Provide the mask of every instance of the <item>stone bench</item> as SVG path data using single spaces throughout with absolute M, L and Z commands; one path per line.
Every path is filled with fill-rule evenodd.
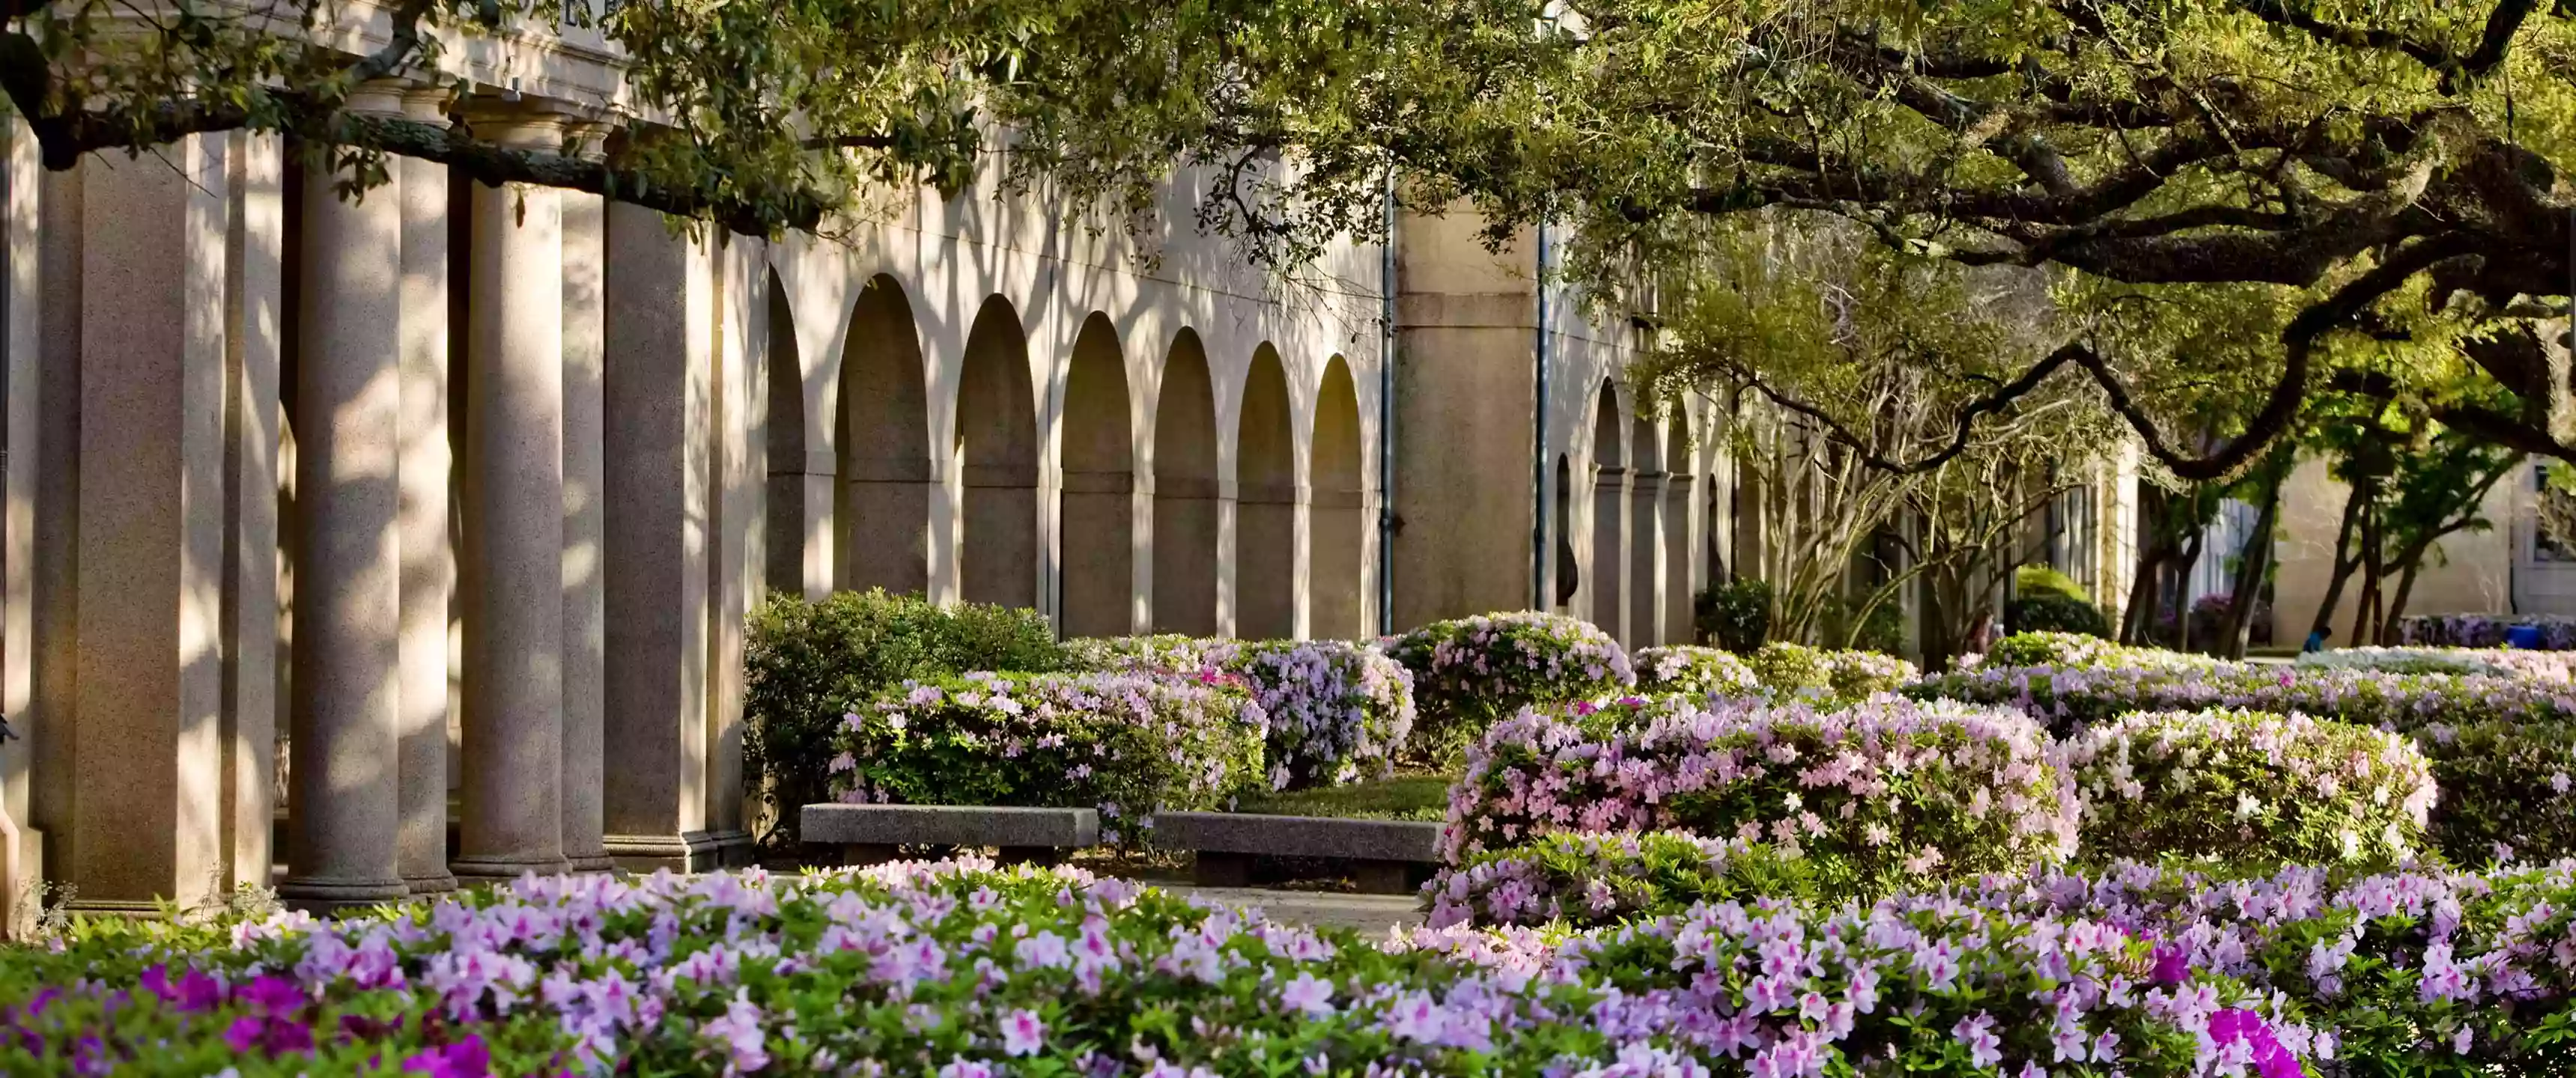
M 829 803 L 803 806 L 800 816 L 800 835 L 803 842 L 841 847 L 844 865 L 876 864 L 899 859 L 899 847 L 908 845 L 975 848 L 995 847 L 1001 863 L 1057 864 L 1066 852 L 1098 843 L 1099 826 L 1097 810 L 1082 808 L 849 804 Z
M 1211 887 L 1240 887 L 1249 885 L 1256 857 L 1310 858 L 1350 863 L 1355 882 L 1364 893 L 1412 894 L 1440 863 L 1439 847 L 1443 825 L 1438 823 L 1205 812 L 1161 812 L 1154 817 L 1153 844 L 1162 849 L 1195 851 L 1194 883 Z

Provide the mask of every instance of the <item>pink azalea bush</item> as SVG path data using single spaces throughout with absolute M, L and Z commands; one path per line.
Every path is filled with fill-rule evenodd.
M 1085 669 L 1189 675 L 1213 671 L 1241 678 L 1267 724 L 1266 751 L 1271 789 L 1305 789 L 1387 776 L 1416 719 L 1410 672 L 1375 646 L 1344 641 L 1241 641 L 1168 635 L 1075 639 L 1065 647 Z
M 1445 759 L 1496 722 L 1534 704 L 1596 699 L 1627 691 L 1637 681 L 1629 657 L 1616 641 L 1590 623 L 1559 615 L 1523 611 L 1431 623 L 1388 642 L 1387 652 L 1411 672 L 1418 715 L 1413 734 L 1415 754 L 1431 760 Z
M 828 765 L 834 799 L 844 802 L 1098 807 L 1104 839 L 1114 844 L 1136 842 L 1156 811 L 1214 809 L 1262 781 L 1263 712 L 1239 684 L 1213 672 L 1194 675 L 1119 673 L 1022 675 L 976 673 L 953 679 L 912 682 L 842 717 Z
M 1450 864 L 1558 831 L 1686 831 L 1706 837 L 1769 841 L 1785 856 L 1813 861 L 1819 884 L 1840 892 L 1881 893 L 1911 883 L 1995 871 L 2012 871 L 2071 855 L 2075 838 L 2074 789 L 2051 759 L 2053 747 L 2036 724 L 2011 711 L 1943 702 L 1921 703 L 1882 697 L 1838 710 L 1715 699 L 1700 707 L 1621 703 L 1602 708 L 1530 709 L 1494 728 L 1469 751 L 1467 769 L 1452 789 L 1444 852 Z
M 2436 792 L 2430 764 L 2408 739 L 2377 729 L 2299 715 L 2215 709 L 2195 712 L 2141 712 L 2090 727 L 2064 745 L 2064 765 L 2071 771 L 2081 803 L 2083 852 L 2089 857 L 2151 860 L 2168 855 L 2244 864 L 2393 864 L 2418 852 Z
M 2571 671 L 2576 671 L 2576 652 L 2460 647 L 2370 647 L 2332 649 L 2302 653 L 2297 660 L 2299 666 L 2420 673 L 2439 673 L 2507 677 L 2528 677 L 2563 683 L 2571 680 Z
M 1732 653 L 1715 648 L 1683 645 L 1642 648 L 1632 656 L 1637 689 L 1641 694 L 1670 694 L 1694 697 L 1759 695 L 1762 689 L 1751 668 Z
M 0 959 L 0 1065 L 12 1073 L 450 1076 L 600 1074 L 1211 1077 L 1218 1075 L 1331 1074 L 1644 1078 L 1649 1075 L 2108 1074 L 2153 1078 L 2296 1074 L 2355 1039 L 2302 1013 L 2298 1002 L 2222 971 L 2264 959 L 2194 942 L 2195 965 L 2163 970 L 2158 939 L 2025 898 L 1997 909 L 1946 899 L 1817 910 L 1790 904 L 1707 903 L 1675 916 L 1574 936 L 1422 930 L 1372 944 L 1343 931 L 1307 929 L 1069 869 L 998 872 L 973 860 L 791 877 L 764 874 L 526 879 L 508 888 L 332 921 L 291 914 L 207 927 L 120 921 Z M 2474 977 L 2439 989 L 2486 1001 L 2517 988 Z M 2486 973 L 2485 953 L 2464 945 L 2443 962 Z M 2523 930 L 2536 938 L 2565 924 L 2555 913 Z M 2512 968 L 2550 969 L 2546 948 Z M 2382 959 L 2375 949 L 2353 957 L 2356 974 Z
M 1434 929 L 1460 925 L 1537 927 L 1556 923 L 1587 927 L 1614 925 L 1637 917 L 1667 915 L 1707 901 L 1811 898 L 1814 888 L 1803 859 L 1782 857 L 1763 846 L 1740 839 L 1710 839 L 1682 832 L 1555 833 L 1512 848 L 1473 855 L 1460 865 L 1446 867 L 1424 888 L 1428 925 Z
M 1856 702 L 1881 692 L 1894 692 L 1915 680 L 1920 671 L 1909 662 L 1898 657 L 1862 650 L 1824 650 L 1791 643 L 1765 643 L 1744 661 L 1765 693 L 1775 699 L 1802 699 Z

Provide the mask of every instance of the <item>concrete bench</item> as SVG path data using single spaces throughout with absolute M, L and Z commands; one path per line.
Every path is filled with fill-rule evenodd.
M 899 859 L 899 847 L 907 845 L 978 848 L 996 847 L 1001 863 L 1059 864 L 1065 852 L 1098 843 L 1099 827 L 1097 810 L 1085 808 L 847 804 L 810 804 L 801 809 L 800 832 L 803 842 L 840 846 L 845 865 L 875 864 Z
M 1211 887 L 1240 887 L 1249 885 L 1256 857 L 1312 858 L 1350 863 L 1358 888 L 1367 893 L 1401 894 L 1414 892 L 1440 863 L 1439 846 L 1443 825 L 1437 823 L 1204 812 L 1165 812 L 1156 814 L 1153 843 L 1162 849 L 1195 851 L 1194 883 Z

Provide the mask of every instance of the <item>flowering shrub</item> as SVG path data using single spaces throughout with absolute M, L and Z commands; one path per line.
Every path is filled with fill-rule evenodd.
M 1921 671 L 1911 662 L 1896 656 L 1868 650 L 1850 649 L 1824 653 L 1829 688 L 1838 699 L 1861 700 L 1877 694 L 1896 692 L 1919 677 Z
M 1595 699 L 1627 690 L 1636 680 L 1629 658 L 1614 639 L 1588 623 L 1559 615 L 1525 612 L 1435 622 L 1394 639 L 1388 653 L 1411 672 L 1418 716 L 1412 737 L 1418 755 L 1442 759 L 1478 736 L 1493 723 L 1532 704 Z
M 1128 818 L 1149 829 L 1154 811 L 1213 809 L 1260 780 L 1265 723 L 1259 705 L 1219 675 L 1090 674 L 1014 675 L 980 673 L 954 679 L 911 683 L 843 717 L 829 764 L 834 798 L 843 802 L 1098 807 L 1105 841 L 1119 844 Z
M 1679 832 L 1583 833 L 1558 832 L 1517 847 L 1474 855 L 1461 865 L 1444 869 L 1425 889 L 1431 928 L 1468 924 L 1480 926 L 1611 925 L 1635 918 L 1675 914 L 1706 901 L 1812 898 L 1813 887 L 1806 860 L 1778 856 L 1765 847 L 1738 839 L 1710 839 Z
M 1907 898 L 1891 905 L 1898 910 L 1981 909 L 2006 922 L 2025 919 L 2093 925 L 2154 944 L 2154 985 L 2221 977 L 2271 999 L 2312 1033 L 2305 1060 L 2344 1060 L 2343 1068 L 2306 1073 L 2373 1075 L 2505 1075 L 2528 1078 L 2567 1074 L 2575 1062 L 2564 1032 L 2576 1015 L 2576 863 L 2498 873 L 2410 872 L 2352 878 L 2313 867 L 2290 867 L 2263 879 L 2221 878 L 2125 863 L 2095 876 L 2038 876 Z
M 2251 864 L 2395 863 L 2417 849 L 2436 791 L 2428 763 L 2409 741 L 2394 734 L 2344 723 L 2258 712 L 2214 710 L 2197 712 L 2136 713 L 2091 727 L 2065 744 L 2065 766 L 2071 770 L 2081 799 L 2083 849 L 2088 857 L 2154 860 L 2169 855 Z
M 1192 675 L 1214 670 L 1242 678 L 1268 723 L 1266 751 L 1271 789 L 1303 789 L 1387 776 L 1415 721 L 1411 673 L 1375 646 L 1341 641 L 1239 641 L 1168 635 L 1068 640 L 1066 649 L 1083 669 Z
M 1065 662 L 1045 618 L 1033 610 L 974 604 L 938 604 L 917 596 L 841 591 L 817 602 L 776 592 L 748 616 L 745 636 L 744 790 L 764 804 L 762 841 L 774 848 L 794 848 L 799 807 L 824 799 L 831 782 L 825 767 L 838 718 L 908 679 L 950 676 L 973 670 L 1051 671 Z
M 2477 648 L 2497 648 L 2507 645 L 2509 631 L 2520 626 L 2538 630 L 2539 650 L 2556 651 L 2576 650 L 2576 618 L 2546 615 L 2523 615 L 2439 614 L 2435 615 L 2410 615 L 2399 619 L 2399 638 L 2401 643 L 2413 646 L 2447 646 Z
M 2456 647 L 2378 647 L 2374 646 L 2325 650 L 2303 653 L 2297 658 L 2300 666 L 2416 673 L 2430 673 L 2534 678 L 2562 682 L 2571 681 L 2571 670 L 2576 670 L 2576 652 Z
M 1788 700 L 1803 698 L 1858 701 L 1880 692 L 1893 692 L 1914 680 L 1920 672 L 1912 663 L 1897 657 L 1867 650 L 1823 650 L 1796 644 L 1774 642 L 1763 646 L 1745 660 L 1761 688 L 1773 699 Z
M 2124 645 L 2095 636 L 2063 632 L 2022 632 L 2003 637 L 1985 656 L 1963 656 L 1958 664 L 1962 670 L 1983 666 L 2010 667 L 2101 668 L 2212 667 L 2218 660 L 2202 655 L 2153 648 Z
M 0 965 L 0 1065 L 11 1072 L 271 1075 L 393 1072 L 465 1078 L 494 1074 L 1087 1075 L 1174 1078 L 1282 1074 L 1557 1075 L 1572 1078 L 1708 1075 L 2121 1073 L 2136 1078 L 2285 1075 L 2388 1035 L 2330 1030 L 2298 1012 L 2298 1000 L 2240 986 L 2287 952 L 2277 928 L 2096 889 L 1999 894 L 1995 910 L 1944 899 L 1828 911 L 1715 902 L 1676 917 L 1548 941 L 1535 934 L 1423 930 L 1373 946 L 1344 931 L 1303 929 L 1069 869 L 998 872 L 970 859 L 823 875 L 528 879 L 502 890 L 332 921 L 292 913 L 219 927 L 117 921 L 45 950 L 12 950 Z M 2483 896 L 2465 881 L 2396 892 L 2393 912 L 2431 923 L 2429 903 L 2455 898 L 2470 917 L 2439 932 L 2462 964 L 2481 969 L 2501 917 L 2536 903 L 2545 888 L 2511 883 Z M 2160 969 L 2157 948 L 2188 935 L 2103 927 L 2115 915 L 2163 929 L 2206 921 L 2258 945 L 2242 952 L 2192 945 L 2197 968 Z M 2563 993 L 2562 959 L 2529 947 L 2501 969 L 2540 971 L 2526 984 Z M 2439 980 L 2444 964 L 2406 963 L 2442 991 L 2494 1002 L 2514 985 Z M 2345 962 L 2357 983 L 2394 949 L 2406 960 L 2428 952 L 2401 933 Z M 2433 1050 L 2386 1057 L 2392 1068 L 2449 1060 Z M 2565 913 L 2531 918 L 2529 935 L 2564 931 Z M 2380 898 L 2335 894 L 2333 914 Z M 2465 1015 L 2488 1020 L 2507 1011 L 2490 1002 Z
M 1444 853 L 1450 863 L 1556 831 L 1681 831 L 1773 843 L 1782 855 L 1810 860 L 1821 887 L 1878 894 L 1908 881 L 2022 868 L 2072 852 L 2075 821 L 2073 793 L 2049 758 L 2051 746 L 2036 725 L 2011 712 L 1940 702 L 1921 704 L 1884 697 L 1840 711 L 1717 699 L 1702 710 L 1665 704 L 1616 704 L 1597 715 L 1559 715 L 1533 709 L 1499 725 L 1469 752 L 1467 770 L 1453 789 Z M 1641 723 L 1626 714 L 1640 709 L 1653 715 Z
M 1761 689 L 1748 665 L 1731 653 L 1713 648 L 1690 646 L 1669 646 L 1641 649 L 1633 656 L 1638 692 L 1705 697 L 1713 695 L 1736 696 L 1757 694 Z
M 1944 698 L 2017 707 L 2064 730 L 2134 711 L 2190 711 L 2224 708 L 2303 714 L 2404 731 L 2438 723 L 2458 725 L 2506 719 L 2528 722 L 2576 720 L 2576 696 L 2566 687 L 2532 679 L 2397 673 L 2313 667 L 2220 663 L 2204 667 L 2112 668 L 2007 667 L 1988 663 L 1977 668 L 1927 677 L 1905 688 L 1905 694 L 1921 699 Z
M 1243 644 L 1224 660 L 1224 668 L 1248 679 L 1256 702 L 1267 717 L 1271 788 L 1305 788 L 1387 776 L 1415 721 L 1411 672 L 1374 647 L 1342 641 L 1273 641 Z
M 2576 724 L 2499 721 L 2455 726 L 2440 723 L 2417 731 L 2414 740 L 2431 765 L 2433 779 L 2443 794 L 2432 809 L 2431 840 L 2455 865 L 2522 860 L 2538 863 L 2576 856 L 2576 779 Z

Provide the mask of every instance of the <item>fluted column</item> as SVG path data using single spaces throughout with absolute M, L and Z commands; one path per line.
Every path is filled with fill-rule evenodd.
M 604 198 L 586 193 L 563 191 L 564 299 L 563 376 L 563 738 L 562 825 L 565 854 L 574 871 L 604 871 L 612 866 L 603 839 L 604 546 L 603 347 L 604 317 Z M 578 131 L 586 150 L 597 143 L 589 131 Z
M 395 162 L 402 208 L 400 484 L 397 520 L 401 566 L 399 652 L 400 872 L 415 894 L 452 890 L 455 882 L 448 866 L 450 604 L 455 582 L 455 559 L 450 537 L 452 465 L 449 413 L 450 182 L 447 165 L 406 157 Z M 418 122 L 443 123 L 444 90 L 413 90 L 405 95 L 406 114 Z
M 306 905 L 389 900 L 408 894 L 396 860 L 399 813 L 397 703 L 400 566 L 395 530 L 400 395 L 398 297 L 402 219 L 398 190 L 380 187 L 352 200 L 340 196 L 338 171 L 327 164 L 308 164 L 303 196 L 301 338 L 296 397 L 298 550 L 292 694 L 290 874 L 280 895 Z
M 463 550 L 465 676 L 462 846 L 452 869 L 461 880 L 507 879 L 528 871 L 559 872 L 566 868 L 562 835 L 563 477 L 563 254 L 560 195 L 552 188 L 516 185 L 474 187 L 471 211 Z M 561 147 L 561 118 L 517 113 L 474 116 L 476 135 L 516 148 L 545 153 Z

